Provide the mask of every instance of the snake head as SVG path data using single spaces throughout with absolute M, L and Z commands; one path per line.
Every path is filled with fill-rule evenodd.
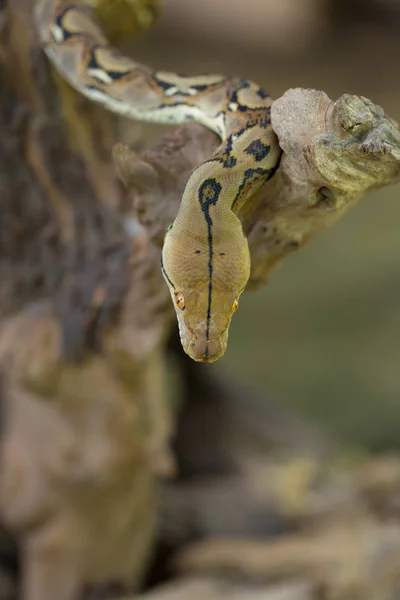
M 177 316 L 181 341 L 184 350 L 192 359 L 202 362 L 213 362 L 222 357 L 226 349 L 230 322 L 239 305 L 239 298 L 247 283 L 250 272 L 250 258 L 247 241 L 240 230 L 239 240 L 233 235 L 214 243 L 210 259 L 210 249 L 204 238 L 198 239 L 193 235 L 177 235 L 172 227 L 167 233 L 164 243 L 162 258 L 162 271 L 169 288 Z
M 227 346 L 229 327 L 233 313 L 237 310 L 239 303 L 238 294 L 233 290 L 227 290 L 222 287 L 214 285 L 211 294 L 211 310 L 209 306 L 210 291 L 208 284 L 195 287 L 180 287 L 184 291 L 171 294 L 175 305 L 182 345 L 185 351 L 192 359 L 202 362 L 214 362 L 223 356 Z

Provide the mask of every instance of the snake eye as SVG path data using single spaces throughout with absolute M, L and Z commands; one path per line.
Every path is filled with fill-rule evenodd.
M 239 300 L 236 298 L 233 302 L 231 309 L 231 313 L 235 313 L 237 310 L 239 306 Z
M 176 305 L 177 305 L 179 309 L 184 310 L 185 308 L 185 302 L 184 295 L 180 292 L 178 292 L 175 296 Z

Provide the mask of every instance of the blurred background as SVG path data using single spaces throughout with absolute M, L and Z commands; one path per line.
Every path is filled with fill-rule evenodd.
M 264 289 L 245 295 L 232 325 L 228 350 L 223 360 L 212 367 L 254 383 L 279 402 L 320 423 L 345 443 L 378 450 L 400 447 L 400 186 L 393 186 L 372 194 L 342 220 L 285 261 Z M 164 0 L 162 17 L 151 33 L 136 41 L 130 49 L 139 60 L 156 68 L 192 74 L 213 72 L 239 75 L 256 81 L 276 97 L 292 86 L 324 90 L 334 101 L 343 93 L 364 95 L 383 107 L 392 118 L 400 120 L 400 0 Z M 158 126 L 147 130 L 148 135 L 160 136 Z

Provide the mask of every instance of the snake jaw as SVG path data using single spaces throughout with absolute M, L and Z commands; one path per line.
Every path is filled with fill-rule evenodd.
M 188 318 L 186 320 L 183 314 L 177 314 L 181 343 L 186 354 L 195 361 L 209 363 L 215 362 L 223 356 L 227 347 L 230 319 L 224 328 L 217 333 L 214 324 L 212 328 L 213 336 L 207 338 L 206 331 L 206 326 L 205 322 L 200 322 L 196 324 L 195 331 L 191 325 Z
M 228 326 L 221 335 L 215 338 L 211 339 L 198 338 L 194 336 L 191 339 L 189 344 L 183 346 L 186 353 L 194 360 L 198 362 L 202 362 L 211 363 L 216 361 L 224 355 L 227 346 L 228 334 Z
M 228 336 L 227 334 L 227 330 L 219 337 L 212 339 L 197 338 L 194 334 L 189 340 L 186 334 L 182 335 L 182 328 L 179 327 L 181 335 L 181 341 L 185 352 L 194 360 L 198 362 L 202 362 L 211 363 L 216 361 L 224 355 L 226 349 Z

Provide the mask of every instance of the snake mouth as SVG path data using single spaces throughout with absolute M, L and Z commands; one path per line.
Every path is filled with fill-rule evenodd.
M 187 354 L 195 361 L 209 363 L 214 362 L 220 358 L 225 352 L 225 345 L 221 342 L 221 338 L 208 340 L 198 340 L 196 339 L 192 340 L 186 349 Z
M 217 336 L 208 340 L 205 334 L 196 335 L 188 323 L 178 319 L 180 337 L 183 349 L 188 356 L 197 362 L 210 363 L 214 362 L 223 356 L 226 350 L 228 337 L 229 325 L 229 321 L 221 331 L 219 331 Z

